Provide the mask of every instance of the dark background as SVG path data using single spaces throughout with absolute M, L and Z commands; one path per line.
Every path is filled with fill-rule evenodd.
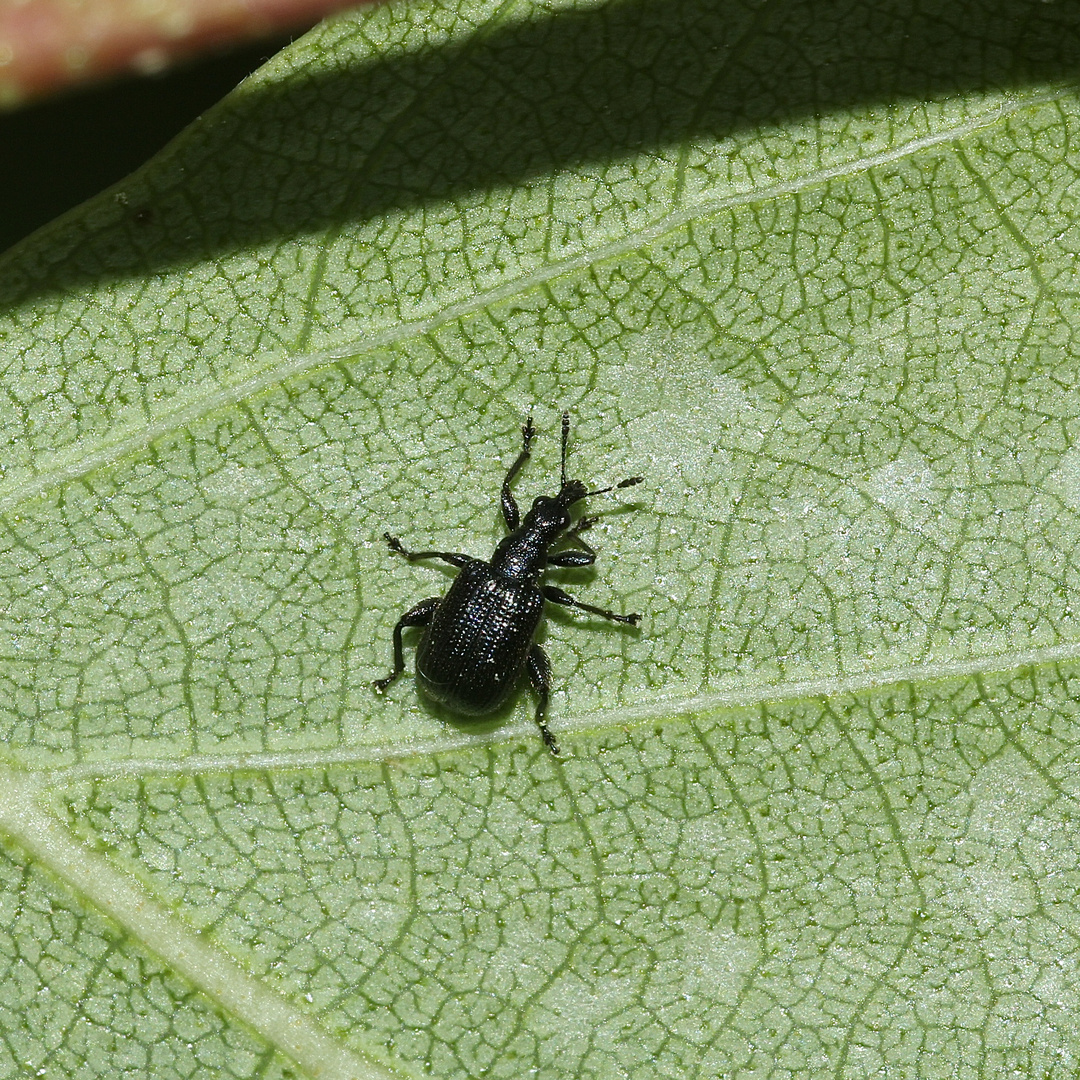
M 94 195 L 140 166 L 189 124 L 299 34 L 281 36 L 194 62 L 154 77 L 125 79 L 65 94 L 0 117 L 0 254 L 42 225 Z

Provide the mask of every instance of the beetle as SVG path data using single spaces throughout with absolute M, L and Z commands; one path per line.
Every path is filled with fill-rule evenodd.
M 642 483 L 643 477 L 633 477 L 591 492 L 581 480 L 567 478 L 567 448 L 571 417 L 562 413 L 560 489 L 555 496 L 538 496 L 522 520 L 510 485 L 529 459 L 536 431 L 530 416 L 522 428 L 522 449 L 507 472 L 501 488 L 501 508 L 507 532 L 488 561 L 455 552 L 407 550 L 396 535 L 383 534 L 391 550 L 410 560 L 438 559 L 460 569 L 445 597 L 426 598 L 399 618 L 393 632 L 394 670 L 372 684 L 376 692 L 383 693 L 404 671 L 402 631 L 409 627 L 426 627 L 416 652 L 416 683 L 425 697 L 463 716 L 481 716 L 497 710 L 513 692 L 524 670 L 537 697 L 535 721 L 551 754 L 559 755 L 559 748 L 545 720 L 551 685 L 551 666 L 543 648 L 534 641 L 547 602 L 573 608 L 619 623 L 637 626 L 642 618 L 638 613 L 625 615 L 584 603 L 542 580 L 548 567 L 579 568 L 594 564 L 597 554 L 580 536 L 599 519 L 583 518 L 573 524 L 571 509 L 586 498 Z M 572 541 L 577 545 L 550 551 L 559 541 Z

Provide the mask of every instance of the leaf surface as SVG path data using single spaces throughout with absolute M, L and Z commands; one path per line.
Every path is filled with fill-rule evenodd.
M 50 1076 L 657 1077 L 1073 1076 L 1077 1043 L 1077 558 L 1080 538 L 1077 13 L 1061 4 L 961 3 L 933 16 L 904 4 L 465 3 L 389 6 L 330 22 L 287 50 L 128 181 L 22 244 L 1 263 L 0 716 L 7 779 L 0 797 L 0 1071 Z M 542 432 L 516 490 L 524 502 L 558 482 L 558 412 L 572 411 L 571 473 L 599 486 L 642 472 L 645 486 L 594 500 L 596 571 L 552 574 L 582 601 L 645 614 L 640 633 L 556 610 L 542 638 L 556 674 L 550 721 L 567 753 L 552 761 L 536 735 L 527 694 L 491 722 L 459 722 L 422 705 L 408 679 L 376 698 L 399 613 L 446 588 L 451 573 L 394 558 L 381 538 L 486 557 L 501 535 L 497 492 L 530 411 Z

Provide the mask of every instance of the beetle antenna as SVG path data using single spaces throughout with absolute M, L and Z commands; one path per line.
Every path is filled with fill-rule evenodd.
M 570 419 L 568 411 L 564 411 L 562 415 L 561 438 L 561 484 L 564 488 L 567 483 L 566 463 L 568 439 L 570 426 Z
M 643 482 L 644 476 L 637 476 L 628 478 L 614 485 L 588 492 L 582 497 L 587 497 L 607 493 L 616 490 L 631 487 Z
M 562 415 L 561 434 L 561 473 L 560 477 L 561 489 L 566 490 L 568 483 L 566 462 L 568 441 L 570 425 L 570 416 L 568 411 L 564 411 Z M 574 502 L 587 497 L 607 493 L 615 490 L 627 488 L 642 483 L 645 477 L 638 476 L 628 478 L 616 484 L 604 488 L 586 492 L 575 497 Z

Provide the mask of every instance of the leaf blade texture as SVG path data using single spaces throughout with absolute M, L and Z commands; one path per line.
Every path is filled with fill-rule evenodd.
M 939 21 L 903 5 L 469 4 L 390 6 L 330 21 L 281 55 L 129 180 L 25 242 L 3 261 L 0 543 L 0 722 L 5 758 L 0 1070 L 74 1076 L 408 1076 L 797 1076 L 1070 1074 L 1075 965 L 1076 561 L 1079 505 L 1074 14 L 1053 5 L 958 5 Z M 517 491 L 525 501 L 554 484 L 559 410 L 574 413 L 573 472 L 598 485 L 642 472 L 648 482 L 596 526 L 597 570 L 559 579 L 587 602 L 646 613 L 641 635 L 555 613 L 545 634 L 556 677 L 551 719 L 568 760 L 548 758 L 523 700 L 489 724 L 461 724 L 424 708 L 405 679 L 379 700 L 368 685 L 387 668 L 391 627 L 405 606 L 446 589 L 447 574 L 391 559 L 380 536 L 487 557 L 499 536 L 497 489 L 529 410 L 543 431 Z

